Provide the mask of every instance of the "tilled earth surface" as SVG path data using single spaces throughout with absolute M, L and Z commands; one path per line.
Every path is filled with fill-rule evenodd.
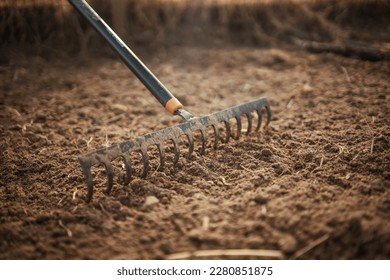
M 97 184 L 92 202 L 85 203 L 86 188 L 77 159 L 78 155 L 179 123 L 181 119 L 169 115 L 122 63 L 113 58 L 100 59 L 77 57 L 48 61 L 40 58 L 18 59 L 0 67 L 0 237 L 0 259 L 165 259 L 177 253 L 214 249 L 277 250 L 282 258 L 325 259 L 385 259 L 390 257 L 390 155 L 389 151 L 390 131 L 390 69 L 388 61 L 370 62 L 328 54 L 313 55 L 297 48 L 256 48 L 225 45 L 217 48 L 207 48 L 186 46 L 169 48 L 148 56 L 141 56 L 160 79 L 195 115 L 201 116 L 265 96 L 270 102 L 273 115 L 270 125 L 257 134 L 244 135 L 237 141 L 233 140 L 214 149 L 210 142 L 204 157 L 199 154 L 200 141 L 191 159 L 181 156 L 177 168 L 168 164 L 163 172 L 156 171 L 158 163 L 152 159 L 152 170 L 145 180 L 137 177 L 126 186 L 120 185 L 118 175 L 111 195 L 104 194 L 106 179 L 102 168 L 94 168 Z M 118 162 L 117 172 L 123 175 L 123 166 Z

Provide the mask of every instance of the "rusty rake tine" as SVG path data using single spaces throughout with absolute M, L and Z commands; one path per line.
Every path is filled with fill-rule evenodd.
M 225 126 L 226 130 L 226 137 L 224 143 L 228 143 L 230 139 L 231 135 L 231 129 L 230 122 L 228 121 L 224 121 Z
M 262 121 L 262 116 L 261 109 L 260 109 L 256 110 L 256 111 L 258 115 L 258 122 L 256 128 L 256 130 L 254 131 L 258 132 L 261 127 Z
M 141 149 L 142 158 L 143 166 L 143 173 L 141 174 L 141 178 L 146 178 L 148 172 L 150 168 L 149 165 L 149 157 L 146 150 L 145 149 Z
M 251 112 L 250 112 L 246 114 L 248 122 L 248 126 L 247 130 L 246 135 L 249 135 L 252 130 L 252 120 L 253 118 Z
M 160 164 L 157 170 L 160 171 L 162 171 L 164 169 L 166 157 L 164 149 L 161 143 L 157 144 L 157 145 L 159 152 L 160 160 Z
M 186 134 L 188 139 L 189 146 L 188 155 L 188 159 L 190 159 L 194 149 L 194 140 L 193 136 L 191 132 L 187 132 Z
M 200 129 L 202 140 L 201 139 L 202 143 L 202 147 L 200 151 L 200 154 L 203 155 L 205 154 L 207 142 L 208 141 L 208 137 L 206 132 L 203 128 L 201 129 Z
M 266 126 L 268 126 L 271 120 L 272 113 L 270 108 L 268 104 L 267 106 L 265 106 L 267 113 L 267 119 Z
M 108 160 L 104 160 L 103 163 L 105 167 L 106 173 L 108 180 L 108 184 L 106 189 L 106 193 L 109 194 L 111 192 L 113 185 L 113 178 L 114 174 L 113 172 L 113 168 L 109 160 L 107 159 Z
M 133 170 L 131 166 L 131 162 L 130 158 L 128 154 L 127 154 L 122 155 L 122 156 L 124 163 L 126 171 L 126 176 L 124 180 L 124 184 L 125 186 L 129 184 L 131 180 L 132 176 Z
M 214 130 L 215 138 L 214 144 L 214 148 L 215 150 L 218 146 L 218 144 L 220 137 L 220 133 L 219 128 L 217 124 L 212 124 L 212 126 Z
M 174 166 L 178 163 L 180 154 L 178 139 L 175 137 L 173 138 L 172 139 L 174 146 L 174 152 L 175 156 L 173 160 L 173 164 Z
M 241 118 L 240 116 L 235 116 L 235 118 L 237 122 L 237 134 L 235 138 L 235 140 L 238 140 L 241 134 L 242 127 L 242 123 Z
M 85 200 L 86 202 L 90 202 L 93 196 L 93 191 L 94 184 L 91 171 L 91 166 L 81 162 L 82 171 L 86 182 L 87 182 L 87 194 Z

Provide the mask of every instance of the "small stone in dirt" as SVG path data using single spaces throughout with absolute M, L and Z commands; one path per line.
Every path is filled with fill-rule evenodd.
M 271 157 L 273 154 L 271 150 L 266 148 L 262 150 L 261 151 L 261 155 L 265 157 Z
M 302 86 L 302 93 L 312 93 L 313 91 L 313 87 L 306 83 Z
M 169 198 L 164 196 L 164 197 L 161 198 L 161 203 L 164 204 L 168 204 L 169 202 Z
M 281 250 L 286 253 L 291 253 L 295 251 L 297 247 L 297 242 L 295 238 L 291 235 L 287 234 L 285 235 L 283 235 L 281 239 L 279 241 L 279 245 Z
M 160 202 L 159 201 L 157 197 L 153 196 L 148 196 L 145 201 L 144 204 L 145 207 L 151 206 L 156 204 Z

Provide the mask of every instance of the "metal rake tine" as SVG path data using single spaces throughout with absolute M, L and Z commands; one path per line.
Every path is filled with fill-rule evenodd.
M 143 166 L 143 173 L 141 174 L 141 178 L 146 178 L 148 172 L 150 168 L 149 165 L 149 157 L 147 153 L 147 150 L 145 149 L 141 149 L 142 158 Z
M 203 155 L 205 154 L 206 147 L 208 138 L 207 134 L 205 130 L 206 129 L 201 128 L 200 130 L 202 139 L 201 142 L 202 140 L 202 147 L 200 151 L 200 154 Z
M 218 146 L 218 144 L 220 137 L 220 133 L 219 128 L 217 124 L 212 124 L 212 126 L 214 130 L 215 138 L 214 144 L 214 148 L 215 150 Z
M 103 163 L 105 167 L 106 173 L 108 180 L 108 184 L 106 189 L 106 193 L 109 194 L 111 192 L 113 185 L 113 176 L 114 178 L 113 168 L 109 160 L 107 159 L 106 158 L 103 162 Z
M 262 116 L 261 109 L 257 109 L 256 111 L 258 115 L 258 121 L 255 131 L 258 132 L 261 127 L 262 121 Z
M 160 164 L 157 170 L 160 171 L 162 171 L 164 169 L 166 157 L 164 149 L 162 144 L 161 143 L 157 144 L 157 145 L 159 152 L 160 160 Z
M 186 133 L 186 135 L 188 139 L 189 148 L 188 153 L 188 159 L 190 159 L 194 149 L 194 140 L 193 135 L 190 131 Z
M 248 127 L 246 133 L 246 135 L 249 135 L 252 129 L 252 117 L 253 119 L 251 112 L 247 113 L 246 114 L 248 122 Z
M 124 180 L 124 184 L 125 186 L 129 184 L 131 180 L 132 176 L 133 170 L 131 166 L 131 161 L 129 155 L 129 154 L 125 153 L 127 154 L 123 154 L 122 156 L 126 171 L 126 176 Z
M 83 173 L 85 180 L 87 184 L 87 194 L 85 200 L 86 202 L 90 202 L 93 196 L 93 191 L 94 184 L 92 175 L 91 170 L 91 166 L 85 163 L 81 162 L 82 173 Z
M 236 140 L 238 140 L 241 134 L 242 126 L 241 116 L 235 116 L 235 118 L 237 122 L 237 133 L 235 137 L 233 138 Z
M 272 113 L 270 108 L 269 105 L 266 105 L 265 107 L 267 114 L 267 119 L 266 126 L 268 126 L 271 120 Z
M 231 135 L 231 126 L 229 121 L 227 120 L 228 121 L 224 121 L 225 126 L 226 130 L 226 137 L 224 141 L 224 143 L 228 143 L 230 139 Z
M 174 152 L 175 156 L 173 160 L 173 164 L 174 166 L 178 163 L 180 154 L 178 139 L 175 137 L 172 138 L 172 139 L 174 146 Z

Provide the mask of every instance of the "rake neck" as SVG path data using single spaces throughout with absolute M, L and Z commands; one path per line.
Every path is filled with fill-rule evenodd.
M 178 110 L 182 108 L 183 106 L 173 95 L 141 61 L 121 39 L 102 19 L 85 0 L 68 0 L 111 46 L 119 55 L 124 62 L 129 68 L 162 105 L 172 114 L 178 114 Z

